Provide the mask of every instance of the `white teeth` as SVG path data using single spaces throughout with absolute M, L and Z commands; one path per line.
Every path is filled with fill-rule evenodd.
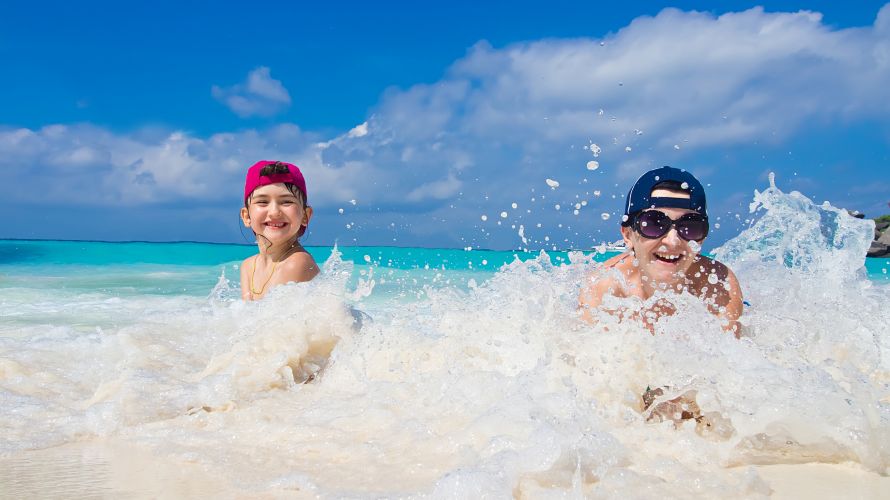
M 673 260 L 677 260 L 684 254 L 668 254 L 656 253 L 655 255 L 660 258 L 664 260 L 675 261 Z

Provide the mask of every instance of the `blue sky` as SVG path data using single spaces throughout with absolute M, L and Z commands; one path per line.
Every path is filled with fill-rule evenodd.
M 735 235 L 745 218 L 753 190 L 765 188 L 768 171 L 776 171 L 779 187 L 875 216 L 890 211 L 890 9 L 877 2 L 768 2 L 721 2 L 717 11 L 707 2 L 637 2 L 620 8 L 557 0 L 545 2 L 354 2 L 265 2 L 248 10 L 236 2 L 160 2 L 131 5 L 107 2 L 13 2 L 0 21 L 0 207 L 11 216 L 0 237 L 124 240 L 244 241 L 236 220 L 244 169 L 257 159 L 291 160 L 303 168 L 316 214 L 305 243 L 510 248 L 583 248 L 616 237 L 621 198 L 638 173 L 666 163 L 693 171 L 709 186 L 710 216 L 722 226 L 713 232 L 709 247 Z

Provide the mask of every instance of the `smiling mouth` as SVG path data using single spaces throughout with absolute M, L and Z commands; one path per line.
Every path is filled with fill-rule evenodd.
M 287 223 L 283 222 L 267 222 L 263 224 L 267 227 L 275 229 L 281 229 L 288 225 Z
M 658 261 L 670 264 L 676 264 L 680 261 L 683 256 L 683 253 L 672 254 L 655 252 L 654 255 Z

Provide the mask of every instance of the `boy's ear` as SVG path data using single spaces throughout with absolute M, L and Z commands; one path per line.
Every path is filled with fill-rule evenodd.
M 308 226 L 309 221 L 310 221 L 313 214 L 313 210 L 311 206 L 307 206 L 304 210 L 304 214 L 302 222 L 303 227 L 304 226 Z
M 630 226 L 621 226 L 620 229 L 625 245 L 628 249 L 632 250 L 633 248 L 631 237 L 633 230 Z
M 240 215 L 243 223 L 245 227 L 249 227 L 250 225 L 250 221 L 249 212 L 246 207 L 242 207 L 240 211 Z

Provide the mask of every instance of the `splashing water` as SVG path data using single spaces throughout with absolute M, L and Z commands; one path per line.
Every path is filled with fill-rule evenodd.
M 335 251 L 315 282 L 275 287 L 261 303 L 244 303 L 224 278 L 207 298 L 137 295 L 124 301 L 95 292 L 76 296 L 47 294 L 18 307 L 36 319 L 0 336 L 0 453 L 13 459 L 37 448 L 104 437 L 143 448 L 174 461 L 195 463 L 245 496 L 270 494 L 333 497 L 635 497 L 761 497 L 771 490 L 752 465 L 850 461 L 885 475 L 890 464 L 890 414 L 887 324 L 889 287 L 865 280 L 861 271 L 869 226 L 829 206 L 816 206 L 798 193 L 784 194 L 773 185 L 754 199 L 758 221 L 714 253 L 736 271 L 750 306 L 743 315 L 745 334 L 740 341 L 727 334 L 698 299 L 660 291 L 647 302 L 613 299 L 637 309 L 668 299 L 677 311 L 654 322 L 655 336 L 639 323 L 599 313 L 593 326 L 578 319 L 577 296 L 593 275 L 607 271 L 589 257 L 575 252 L 557 266 L 546 253 L 525 262 L 517 260 L 488 275 L 436 268 L 407 270 L 394 277 L 382 257 L 351 264 Z M 705 419 L 657 423 L 640 398 L 647 388 L 663 388 L 653 407 L 682 396 L 693 397 Z M 60 306 L 103 311 L 99 329 L 82 318 L 46 323 Z

